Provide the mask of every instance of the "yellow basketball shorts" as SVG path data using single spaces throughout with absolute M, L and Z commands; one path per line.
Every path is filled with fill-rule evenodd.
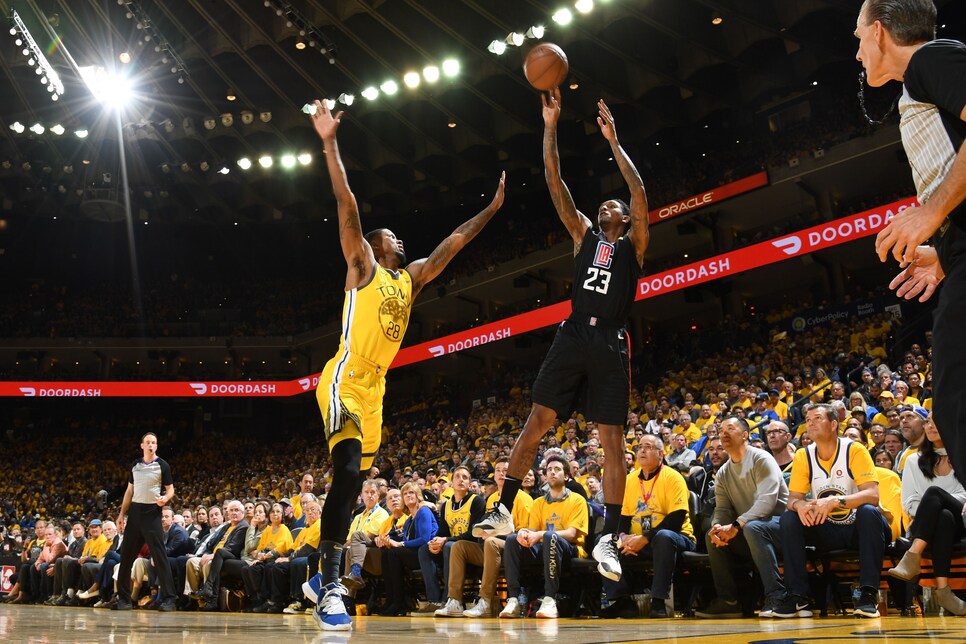
M 383 407 L 383 399 L 385 391 L 385 369 L 361 357 L 337 355 L 327 363 L 321 375 L 316 395 L 323 421 L 323 427 L 330 451 L 340 442 L 347 439 L 358 440 L 362 443 L 362 454 L 361 471 L 369 470 L 381 443 Z

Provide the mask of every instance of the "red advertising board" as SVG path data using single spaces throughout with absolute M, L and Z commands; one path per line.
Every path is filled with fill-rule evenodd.
M 873 235 L 883 228 L 897 213 L 916 204 L 915 198 L 907 198 L 843 218 L 696 262 L 642 278 L 638 284 L 636 300 L 647 299 L 814 252 Z M 228 397 L 234 396 L 259 397 L 291 396 L 316 389 L 320 373 L 294 380 L 286 381 L 198 382 L 0 382 L 0 396 L 41 397 Z M 392 364 L 393 368 L 424 361 L 505 339 L 556 324 L 567 318 L 572 308 L 568 300 L 532 311 L 401 349 Z
M 759 173 L 671 204 L 658 208 L 649 211 L 649 224 L 655 224 L 680 215 L 717 203 L 746 192 L 768 185 L 767 171 Z

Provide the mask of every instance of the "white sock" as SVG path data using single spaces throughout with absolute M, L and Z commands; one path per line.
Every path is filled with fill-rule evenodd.
M 74 597 L 75 593 L 75 589 L 68 589 L 67 592 L 67 596 L 70 598 Z

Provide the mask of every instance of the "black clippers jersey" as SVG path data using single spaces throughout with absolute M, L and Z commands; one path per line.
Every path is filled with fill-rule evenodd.
M 599 321 L 624 326 L 635 298 L 638 281 L 643 272 L 637 261 L 634 246 L 627 234 L 619 238 L 616 243 L 609 243 L 603 233 L 597 232 L 592 227 L 587 229 L 581 248 L 575 259 L 575 279 L 572 290 L 572 312 L 578 316 L 597 317 Z

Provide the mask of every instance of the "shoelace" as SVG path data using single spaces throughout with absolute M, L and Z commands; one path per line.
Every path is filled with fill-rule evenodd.
M 322 602 L 323 611 L 328 614 L 334 614 L 347 613 L 344 604 L 341 598 L 348 590 L 340 584 L 335 587 L 327 591 L 323 597 Z

